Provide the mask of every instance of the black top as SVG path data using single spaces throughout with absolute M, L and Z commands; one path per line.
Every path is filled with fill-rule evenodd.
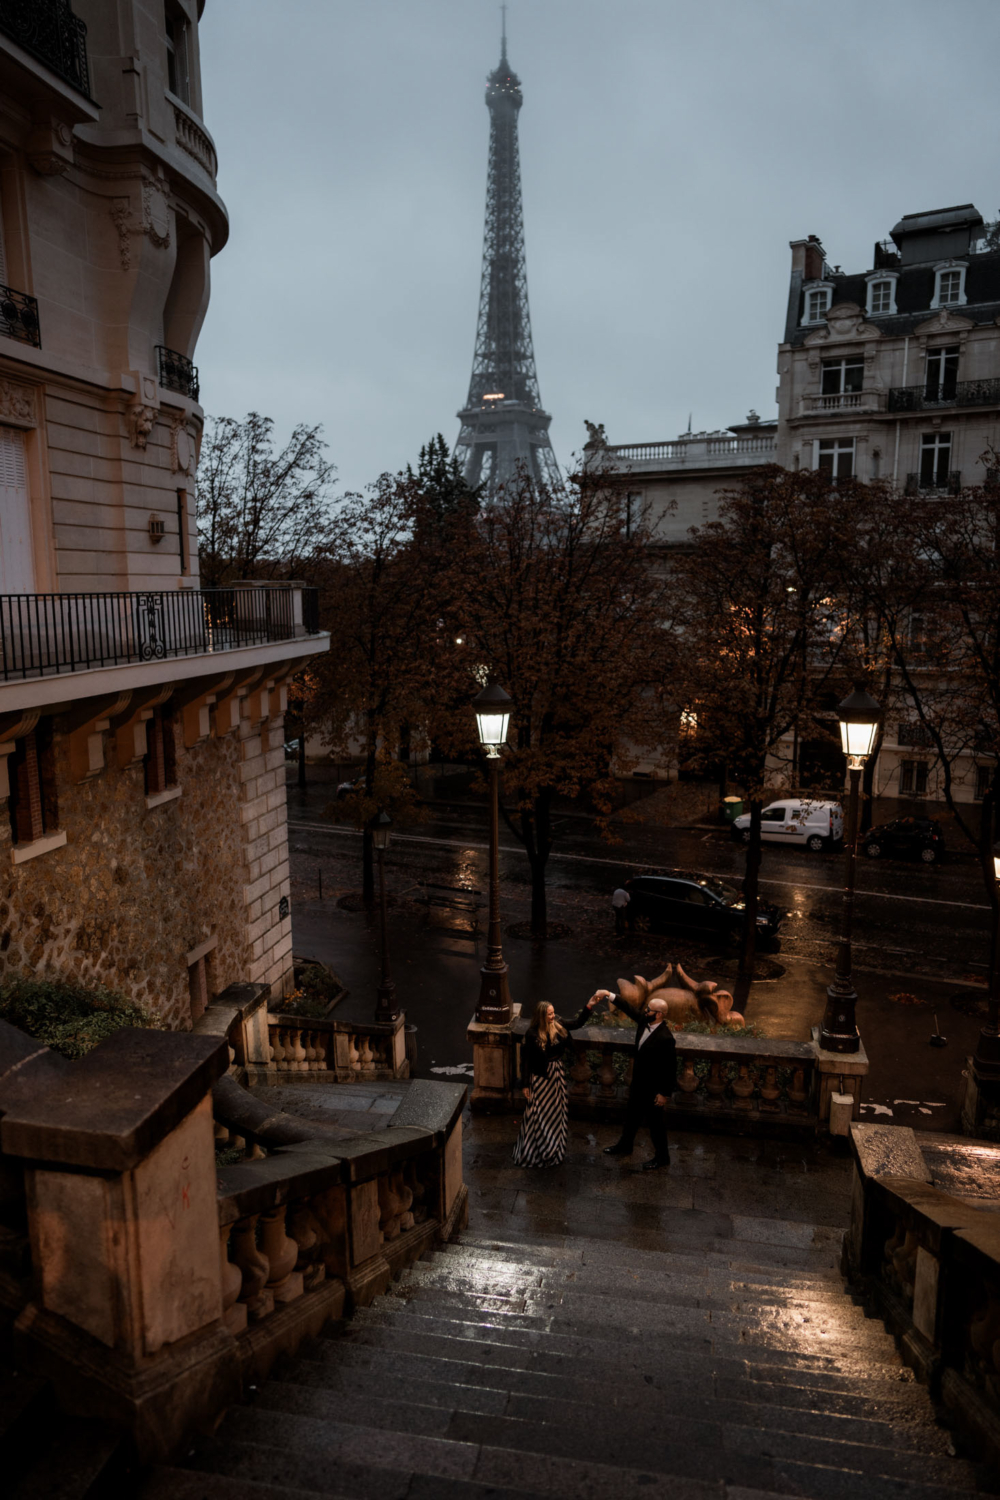
M 676 1043 L 670 1027 L 665 1020 L 658 1024 L 643 1044 L 643 1038 L 650 1026 L 645 1015 L 617 996 L 612 1003 L 636 1022 L 635 1053 L 630 1094 L 636 1097 L 652 1098 L 659 1094 L 669 1097 L 676 1087 Z
M 585 1024 L 590 1013 L 585 1005 L 575 1020 L 571 1022 L 560 1021 L 567 1031 L 566 1037 L 557 1037 L 551 1045 L 542 1048 L 533 1030 L 526 1034 L 521 1047 L 521 1088 L 529 1088 L 532 1076 L 546 1077 L 552 1063 L 560 1060 L 572 1046 L 572 1039 L 569 1033 Z

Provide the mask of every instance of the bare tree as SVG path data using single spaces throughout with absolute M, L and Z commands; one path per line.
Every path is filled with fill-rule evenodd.
M 203 584 L 210 588 L 243 579 L 293 577 L 305 570 L 327 542 L 331 533 L 330 491 L 336 469 L 325 458 L 321 427 L 299 424 L 281 451 L 275 452 L 272 420 L 252 411 L 242 422 L 226 417 L 208 419 L 199 457 L 197 486 L 200 569 Z

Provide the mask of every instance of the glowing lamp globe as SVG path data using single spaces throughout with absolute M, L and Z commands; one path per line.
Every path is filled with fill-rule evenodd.
M 472 704 L 476 717 L 480 743 L 488 755 L 497 755 L 502 745 L 506 742 L 512 702 L 508 694 L 498 684 L 489 684 L 476 695 Z
M 379 851 L 385 851 L 389 844 L 392 821 L 390 815 L 381 809 L 371 823 L 372 840 L 374 848 Z
M 840 703 L 837 709 L 844 755 L 853 761 L 864 761 L 871 755 L 881 718 L 881 705 L 860 686 L 856 686 L 854 691 Z

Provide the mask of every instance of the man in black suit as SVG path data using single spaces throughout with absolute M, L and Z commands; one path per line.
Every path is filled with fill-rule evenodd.
M 641 1013 L 620 997 L 605 991 L 612 1003 L 636 1022 L 635 1049 L 632 1078 L 621 1137 L 614 1145 L 604 1148 L 605 1153 L 614 1156 L 631 1156 L 637 1131 L 645 1125 L 649 1130 L 654 1150 L 654 1156 L 643 1164 L 642 1170 L 655 1170 L 670 1165 L 665 1110 L 676 1085 L 676 1047 L 673 1034 L 667 1022 L 667 1004 L 661 1000 L 651 1000 Z

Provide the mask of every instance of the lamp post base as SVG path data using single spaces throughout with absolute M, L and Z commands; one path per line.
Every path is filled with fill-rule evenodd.
M 495 968 L 484 967 L 481 971 L 481 983 L 479 1000 L 476 1012 L 476 1020 L 482 1024 L 506 1025 L 512 1018 L 512 1005 L 508 982 L 508 966 L 504 963 Z
M 972 1061 L 977 1077 L 985 1081 L 1000 1082 L 1000 1034 L 994 1029 L 986 1027 L 981 1030 Z
M 860 1036 L 856 1023 L 857 994 L 852 987 L 846 990 L 838 990 L 837 985 L 831 985 L 826 992 L 828 997 L 818 1044 L 826 1051 L 844 1054 L 858 1053 L 860 1046 Z

